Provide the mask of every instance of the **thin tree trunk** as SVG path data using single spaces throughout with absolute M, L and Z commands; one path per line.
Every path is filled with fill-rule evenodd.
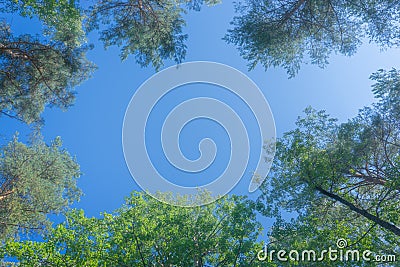
M 398 236 L 400 236 L 400 228 L 399 228 L 393 224 L 384 220 L 383 220 L 375 215 L 374 215 L 363 209 L 356 207 L 354 204 L 335 194 L 327 191 L 321 187 L 317 186 L 316 190 L 322 194 L 337 201 L 346 206 L 351 210 L 374 222 L 384 228 Z

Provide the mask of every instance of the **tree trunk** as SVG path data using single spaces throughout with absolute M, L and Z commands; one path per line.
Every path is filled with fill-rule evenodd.
M 317 186 L 316 190 L 322 194 L 337 201 L 346 206 L 351 210 L 374 222 L 382 227 L 398 236 L 400 236 L 400 228 L 399 228 L 393 224 L 384 220 L 383 220 L 377 216 L 372 214 L 365 210 L 357 207 L 354 204 L 335 194 L 327 191 L 321 187 Z

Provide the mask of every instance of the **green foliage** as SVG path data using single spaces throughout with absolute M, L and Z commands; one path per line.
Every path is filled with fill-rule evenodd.
M 57 106 L 64 109 L 70 106 L 74 100 L 74 87 L 86 80 L 94 69 L 94 65 L 87 60 L 85 54 L 89 48 L 85 43 L 85 34 L 82 28 L 82 17 L 79 10 L 75 7 L 72 1 L 61 0 L 63 1 L 6 1 L 0 8 L 1 12 L 8 12 L 17 13 L 26 17 L 38 17 L 46 26 L 42 37 L 26 34 L 15 36 L 7 23 L 3 21 L 0 25 L 0 114 L 19 119 L 27 123 L 39 122 L 41 114 L 46 106 Z
M 143 66 L 152 65 L 157 69 L 161 67 L 165 59 L 172 59 L 179 63 L 184 58 L 186 51 L 185 42 L 187 35 L 182 32 L 184 24 L 183 15 L 187 9 L 199 10 L 203 4 L 212 5 L 218 3 L 218 0 L 199 0 L 187 1 L 165 0 L 161 1 L 147 0 L 102 0 L 97 2 L 87 10 L 82 10 L 74 1 L 66 0 L 54 1 L 50 0 L 40 1 L 28 1 L 11 0 L 3 2 L 0 6 L 0 12 L 7 13 L 16 13 L 24 17 L 37 17 L 45 27 L 42 37 L 26 34 L 19 36 L 14 36 L 9 26 L 4 21 L 0 26 L 0 84 L 3 89 L 0 93 L 0 114 L 19 119 L 28 123 L 40 122 L 40 115 L 46 106 L 56 106 L 65 109 L 74 103 L 74 88 L 88 78 L 94 69 L 94 65 L 87 60 L 85 54 L 90 47 L 85 44 L 86 33 L 82 27 L 85 11 L 87 15 L 87 30 L 99 29 L 101 39 L 106 47 L 116 45 L 121 47 L 121 58 L 125 59 L 131 54 L 135 55 L 137 62 Z
M 145 194 L 133 192 L 124 206 L 112 214 L 104 213 L 102 218 L 87 218 L 82 211 L 77 210 L 67 213 L 66 222 L 55 227 L 46 238 L 45 242 L 8 242 L 4 251 L 6 255 L 16 257 L 20 262 L 21 266 L 171 266 L 205 266 L 209 263 L 213 266 L 257 266 L 255 258 L 257 252 L 261 247 L 257 240 L 261 230 L 260 224 L 255 220 L 254 203 L 241 197 L 227 197 L 207 206 L 188 208 L 172 206 L 158 201 Z
M 376 0 L 327 1 L 299 0 L 281 1 L 275 0 L 246 0 L 237 6 L 237 14 L 232 23 L 233 27 L 225 38 L 228 42 L 236 45 L 242 55 L 249 63 L 250 69 L 259 64 L 266 68 L 278 66 L 283 66 L 291 77 L 297 73 L 304 59 L 323 68 L 328 62 L 328 58 L 332 52 L 350 56 L 354 54 L 361 43 L 366 39 L 379 45 L 383 48 L 399 45 L 400 27 L 398 23 L 400 16 L 400 2 L 393 0 L 380 1 Z
M 182 6 L 185 5 L 190 9 L 199 10 L 204 1 L 208 6 L 220 2 L 216 0 L 201 1 L 173 0 L 100 0 L 88 10 L 88 30 L 100 29 L 100 40 L 104 42 L 105 48 L 114 45 L 121 47 L 121 58 L 125 59 L 130 55 L 134 55 L 138 63 L 142 66 L 147 66 L 150 64 L 158 69 L 163 65 L 163 61 L 167 59 L 171 59 L 178 63 L 182 61 L 186 53 L 186 47 L 185 42 L 187 35 L 183 33 L 183 27 L 185 23 L 183 15 L 187 10 Z
M 278 219 L 270 234 L 272 240 L 277 241 L 271 247 L 314 249 L 333 242 L 340 238 L 345 238 L 353 249 L 368 249 L 377 253 L 398 254 L 400 245 L 400 216 L 398 212 L 400 205 L 399 193 L 400 187 L 400 117 L 398 112 L 400 108 L 400 94 L 399 71 L 393 70 L 388 72 L 381 70 L 371 76 L 377 83 L 372 87 L 379 101 L 371 107 L 360 110 L 359 115 L 345 123 L 340 124 L 322 111 L 318 112 L 310 108 L 306 109 L 306 117 L 298 119 L 296 129 L 284 134 L 277 144 L 277 151 L 274 165 L 268 181 L 262 188 L 263 193 L 259 203 L 265 215 L 279 218 L 281 211 L 293 212 L 296 216 L 290 223 Z
M 9 26 L 4 23 L 0 25 L 0 85 L 2 89 L 0 93 L 0 112 L 5 115 L 14 117 L 28 123 L 37 122 L 40 120 L 40 115 L 43 111 L 46 105 L 58 106 L 64 109 L 70 106 L 74 100 L 74 93 L 73 89 L 87 78 L 93 69 L 93 65 L 85 59 L 85 53 L 87 49 L 84 47 L 72 47 L 67 46 L 62 42 L 43 42 L 37 38 L 27 34 L 20 36 L 13 36 Z
M 301 256 L 302 251 L 313 250 L 316 252 L 316 257 L 319 258 L 323 250 L 340 250 L 337 246 L 337 240 L 341 239 L 345 239 L 347 243 L 346 247 L 342 249 L 344 256 L 347 250 L 359 250 L 360 260 L 355 260 L 349 257 L 349 260 L 330 260 L 327 253 L 322 261 L 303 261 L 300 257 L 300 261 L 278 261 L 275 255 L 274 262 L 279 266 L 313 266 L 317 267 L 322 266 L 352 266 L 357 267 L 366 266 L 382 266 L 374 260 L 374 255 L 396 255 L 397 260 L 399 251 L 395 244 L 398 244 L 399 240 L 397 238 L 384 240 L 380 239 L 382 232 L 372 224 L 360 217 L 346 215 L 346 211 L 340 208 L 334 212 L 334 204 L 330 203 L 331 207 L 328 212 L 324 210 L 300 217 L 295 220 L 289 221 L 285 221 L 279 217 L 270 231 L 270 242 L 267 246 L 269 251 L 274 250 L 278 251 L 283 249 L 287 251 L 294 250 L 298 250 Z M 362 253 L 367 250 L 372 251 L 371 261 L 362 260 Z M 322 209 L 326 208 L 321 206 L 316 206 L 313 208 Z M 384 266 L 395 266 L 392 262 Z M 385 243 L 388 241 L 392 243 Z
M 0 13 L 17 14 L 26 18 L 36 18 L 42 23 L 43 31 L 39 36 L 28 33 L 16 36 L 5 21 L 0 23 L 0 114 L 37 126 L 41 126 L 41 114 L 47 106 L 56 106 L 66 110 L 75 100 L 75 87 L 87 79 L 94 70 L 94 65 L 86 59 L 86 53 L 90 47 L 86 43 L 86 33 L 83 28 L 84 12 L 73 0 L 56 0 L 33 1 L 7 0 L 0 3 Z M 75 180 L 79 175 L 78 166 L 66 151 L 59 149 L 58 141 L 49 147 L 40 142 L 32 146 L 26 146 L 15 140 L 4 147 L 0 165 L 0 240 L 32 230 L 43 230 L 48 223 L 46 218 L 48 213 L 60 212 L 78 198 L 80 193 L 75 184 Z M 122 46 L 122 57 L 126 58 L 130 54 L 135 54 L 142 65 L 152 64 L 157 67 L 161 66 L 164 59 L 173 58 L 178 62 L 183 58 L 185 51 L 184 41 L 186 37 L 182 32 L 183 20 L 182 16 L 186 9 L 199 10 L 203 4 L 214 5 L 218 0 L 170 1 L 139 1 L 99 1 L 90 8 L 88 21 L 89 29 L 100 28 L 100 35 L 106 46 L 113 45 Z M 104 30 L 101 26 L 109 27 Z
M 85 33 L 82 27 L 82 17 L 81 12 L 75 5 L 74 1 L 64 0 L 29 1 L 10 0 L 1 2 L 0 13 L 10 13 L 29 18 L 38 18 L 44 29 L 41 35 L 29 34 L 15 35 L 5 21 L 0 22 L 0 114 L 37 126 L 41 126 L 41 114 L 46 106 L 55 106 L 65 109 L 73 104 L 75 95 L 74 88 L 87 79 L 95 67 L 87 60 L 85 55 L 89 47 L 85 43 Z M 50 223 L 47 218 L 48 214 L 63 212 L 69 205 L 78 200 L 81 194 L 76 185 L 76 180 L 80 174 L 78 165 L 75 161 L 61 146 L 60 138 L 56 138 L 49 146 L 40 141 L 35 141 L 33 145 L 27 146 L 15 139 L 1 148 L 0 161 L 0 241 L 3 242 L 9 238 L 16 238 L 20 234 L 27 234 L 33 231 L 42 232 Z
M 392 117 L 397 120 L 400 120 L 400 89 L 400 72 L 395 69 L 389 70 L 391 71 L 380 70 L 375 73 L 371 75 L 371 79 L 377 82 L 373 86 L 373 92 L 380 100 L 380 104 L 376 107 L 381 109 L 381 113 L 389 114 L 391 118 Z
M 78 200 L 81 194 L 79 190 L 76 186 L 76 180 L 80 175 L 79 166 L 75 161 L 65 150 L 61 148 L 61 139 L 57 137 L 49 147 L 40 141 L 30 147 L 20 143 L 16 138 L 6 146 L 2 148 L 0 158 L 0 240 L 4 240 L 5 238 L 15 236 L 19 233 L 28 233 L 33 230 L 38 231 L 44 230 L 49 223 L 47 219 L 47 214 L 61 212 L 69 205 Z
M 4 2 L 0 7 L 0 11 L 4 13 L 17 13 L 22 16 L 31 18 L 36 17 L 43 22 L 46 27 L 45 33 L 51 36 L 51 40 L 64 42 L 70 46 L 79 46 L 84 40 L 85 33 L 82 28 L 82 16 L 81 12 L 74 2 L 76 1 L 66 0 L 59 0 L 55 1 L 53 0 L 37 1 L 27 0 L 23 1 L 17 0 L 9 0 Z

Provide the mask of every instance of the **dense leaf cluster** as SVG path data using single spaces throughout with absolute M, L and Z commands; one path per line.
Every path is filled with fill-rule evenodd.
M 9 242 L 3 250 L 5 255 L 18 257 L 21 266 L 150 266 L 259 266 L 255 255 L 263 246 L 257 239 L 261 230 L 261 226 L 256 220 L 256 216 L 252 202 L 240 197 L 223 198 L 212 204 L 191 208 L 176 207 L 160 202 L 146 194 L 133 192 L 127 200 L 125 205 L 112 214 L 105 213 L 101 218 L 89 218 L 85 216 L 83 211 L 76 210 L 68 213 L 65 223 L 58 225 L 47 235 L 44 242 Z M 198 198 L 210 197 L 207 193 Z M 187 199 L 182 198 L 183 203 L 187 203 Z M 159 197 L 170 197 L 164 194 Z

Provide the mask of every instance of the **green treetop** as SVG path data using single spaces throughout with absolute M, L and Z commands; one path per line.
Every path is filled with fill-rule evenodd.
M 345 123 L 338 123 L 323 111 L 318 112 L 310 108 L 306 109 L 306 116 L 297 120 L 297 128 L 287 133 L 278 141 L 275 162 L 269 178 L 262 188 L 263 193 L 259 201 L 266 215 L 280 218 L 280 211 L 294 212 L 296 218 L 290 222 L 278 219 L 271 232 L 271 240 L 275 247 L 311 249 L 332 245 L 338 238 L 344 238 L 348 241 L 349 249 L 368 249 L 378 253 L 399 253 L 400 235 L 399 195 L 400 187 L 400 72 L 394 69 L 390 71 L 379 70 L 370 77 L 377 82 L 372 86 L 378 102 L 372 106 L 360 110 L 359 115 Z M 340 263 L 329 263 L 335 266 Z
M 400 27 L 398 23 L 400 19 L 400 2 L 393 0 L 354 0 L 338 1 L 326 0 L 322 1 L 312 0 L 292 0 L 288 1 L 270 0 L 245 0 L 237 6 L 237 14 L 232 23 L 233 27 L 225 38 L 228 42 L 236 45 L 242 55 L 249 63 L 250 68 L 254 68 L 258 63 L 267 68 L 277 66 L 281 66 L 285 68 L 290 76 L 294 76 L 298 71 L 302 62 L 308 61 L 321 67 L 325 66 L 331 53 L 338 53 L 349 56 L 354 54 L 362 42 L 366 40 L 377 44 L 384 48 L 400 45 Z
M 58 225 L 45 238 L 45 242 L 8 242 L 4 250 L 5 255 L 16 257 L 22 266 L 144 266 L 259 266 L 255 255 L 262 248 L 257 239 L 261 230 L 261 226 L 256 220 L 254 209 L 254 203 L 241 197 L 225 197 L 214 203 L 204 206 L 188 208 L 172 206 L 161 202 L 145 194 L 133 192 L 127 200 L 125 205 L 112 214 L 104 213 L 102 218 L 85 218 L 83 211 L 72 211 L 67 214 L 65 223 Z M 200 197 L 209 197 L 206 193 Z M 186 203 L 187 199 L 181 198 Z
M 41 232 L 49 223 L 47 216 L 48 214 L 61 212 L 74 201 L 78 200 L 81 194 L 76 185 L 76 180 L 80 175 L 79 166 L 75 161 L 65 150 L 61 148 L 61 140 L 57 137 L 49 147 L 40 141 L 29 147 L 19 142 L 16 138 L 2 149 L 0 155 L 0 240 L 4 240 L 8 237 L 14 237 L 20 233 L 28 233 L 32 231 Z
M 85 54 L 89 47 L 85 43 L 85 34 L 82 28 L 82 16 L 77 8 L 69 1 L 6 1 L 0 8 L 1 12 L 16 13 L 26 17 L 37 17 L 43 22 L 45 29 L 41 36 L 27 33 L 17 36 L 6 22 L 0 22 L 0 114 L 16 118 L 27 123 L 40 122 L 40 115 L 46 106 L 57 106 L 64 109 L 70 106 L 74 100 L 74 88 L 88 78 L 95 67 L 86 58 Z

